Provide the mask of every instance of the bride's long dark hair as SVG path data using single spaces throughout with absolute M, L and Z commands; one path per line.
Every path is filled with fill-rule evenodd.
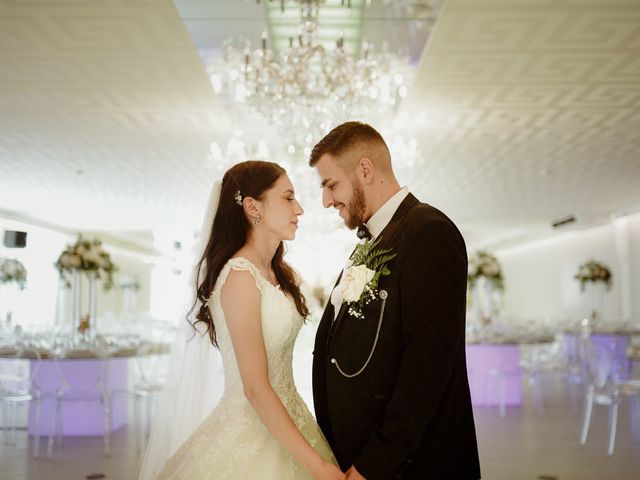
M 230 168 L 223 177 L 219 204 L 213 223 L 211 233 L 203 255 L 196 266 L 196 299 L 187 317 L 194 328 L 199 322 L 205 325 L 212 344 L 218 347 L 215 328 L 207 302 L 214 288 L 218 277 L 225 264 L 245 243 L 250 229 L 250 225 L 242 207 L 236 203 L 236 194 L 239 190 L 242 196 L 261 200 L 265 194 L 286 171 L 276 163 L 263 161 L 245 161 Z M 305 299 L 300 290 L 299 281 L 294 271 L 283 259 L 285 248 L 281 241 L 272 259 L 271 265 L 281 290 L 294 300 L 298 312 L 304 317 L 308 316 L 309 312 Z M 199 300 L 201 305 L 193 320 L 192 315 Z

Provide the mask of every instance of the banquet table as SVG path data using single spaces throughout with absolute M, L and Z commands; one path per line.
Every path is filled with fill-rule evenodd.
M 472 404 L 478 406 L 495 406 L 499 404 L 499 381 L 490 382 L 491 378 L 503 375 L 505 379 L 505 405 L 510 406 L 522 405 L 522 379 L 521 358 L 521 345 L 547 345 L 555 341 L 554 336 L 544 335 L 538 336 L 509 336 L 500 338 L 471 341 L 467 341 L 466 352 L 467 368 L 471 393 Z
M 63 385 L 63 377 L 70 386 L 69 392 L 78 398 L 77 392 L 81 392 L 81 396 L 88 399 L 62 402 L 63 436 L 100 436 L 104 434 L 104 423 L 103 408 L 99 399 L 101 391 L 112 392 L 127 392 L 129 388 L 129 362 L 139 357 L 169 353 L 168 345 L 161 344 L 143 350 L 130 348 L 104 353 L 89 349 L 70 351 L 63 356 L 55 359 L 48 351 L 42 350 L 40 361 L 35 354 L 27 352 L 21 354 L 18 350 L 12 351 L 6 346 L 0 353 L 0 361 L 28 360 L 31 375 L 35 375 L 34 385 L 39 389 L 42 395 L 41 404 L 40 435 L 49 435 L 54 425 L 55 403 L 54 395 Z M 111 431 L 117 430 L 127 424 L 128 410 L 127 395 L 112 395 L 111 408 Z M 28 434 L 34 434 L 36 430 L 34 408 L 31 403 L 28 416 Z
M 108 392 L 117 391 L 126 391 L 128 387 L 128 358 L 94 358 L 50 359 L 42 360 L 36 373 L 35 384 L 42 390 L 40 435 L 49 435 L 53 426 L 55 402 L 51 394 L 62 386 L 59 371 L 75 390 L 82 390 L 92 397 L 99 398 L 101 386 Z M 83 400 L 85 401 L 62 402 L 63 436 L 89 436 L 102 435 L 104 431 L 103 406 L 96 400 Z M 126 395 L 114 396 L 111 405 L 111 430 L 114 431 L 126 425 L 128 412 Z M 30 405 L 28 430 L 30 435 L 35 433 L 33 405 Z
M 631 337 L 640 334 L 640 328 L 628 326 L 595 326 L 590 329 L 589 339 L 592 344 L 606 347 L 612 352 L 614 359 L 616 369 L 620 380 L 626 380 L 630 378 L 632 362 L 627 355 Z M 580 341 L 581 331 L 574 329 L 564 330 L 562 342 L 565 360 L 578 357 L 578 345 Z
M 631 377 L 640 377 L 640 346 L 630 346 L 627 351 L 627 356 L 631 363 Z

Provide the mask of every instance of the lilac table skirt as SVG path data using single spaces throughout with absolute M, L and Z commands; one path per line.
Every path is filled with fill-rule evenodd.
M 617 370 L 620 380 L 627 380 L 630 378 L 631 368 L 631 362 L 627 356 L 627 352 L 629 341 L 629 337 L 625 335 L 593 334 L 591 337 L 591 342 L 595 344 L 603 345 L 613 352 L 615 367 Z
M 522 405 L 522 377 L 519 365 L 520 357 L 519 344 L 466 344 L 466 352 L 467 368 L 473 405 L 498 405 L 500 398 L 500 376 L 495 373 L 502 372 L 502 377 L 505 383 L 505 402 L 507 406 Z
M 594 344 L 600 345 L 608 348 L 613 354 L 616 369 L 620 380 L 629 380 L 631 372 L 631 362 L 627 355 L 627 351 L 629 342 L 629 336 L 624 334 L 603 334 L 595 333 L 590 336 L 590 341 Z M 578 346 L 581 338 L 578 333 L 563 333 L 563 350 L 565 361 L 569 359 L 574 359 L 578 357 Z
M 98 391 L 95 387 L 102 373 L 107 388 L 111 391 L 116 390 L 122 391 L 127 389 L 128 377 L 127 373 L 128 365 L 126 358 L 113 358 L 105 361 L 97 359 L 73 359 L 59 360 L 60 371 L 74 390 L 80 389 L 89 391 L 98 396 Z M 102 403 L 98 400 L 77 400 L 62 403 L 63 431 L 63 436 L 101 436 L 104 432 L 104 420 Z M 35 383 L 41 390 L 44 397 L 41 403 L 40 435 L 49 435 L 53 425 L 55 407 L 55 403 L 49 394 L 56 391 L 60 386 L 60 375 L 53 360 L 42 360 L 37 374 Z M 111 430 L 114 431 L 124 426 L 127 422 L 127 395 L 116 395 L 113 399 L 111 409 Z M 28 430 L 30 435 L 35 433 L 35 417 L 32 404 L 29 411 Z M 106 362 L 106 376 L 104 366 L 102 362 Z

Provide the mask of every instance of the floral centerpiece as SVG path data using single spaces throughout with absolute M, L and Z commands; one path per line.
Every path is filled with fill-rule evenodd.
M 609 268 L 605 265 L 594 260 L 591 260 L 579 266 L 577 274 L 573 277 L 580 282 L 581 291 L 585 291 L 585 287 L 587 283 L 598 283 L 600 282 L 606 285 L 607 290 L 610 290 L 612 285 L 612 274 Z
M 479 251 L 470 257 L 468 265 L 468 299 L 473 307 L 473 314 L 477 322 L 481 325 L 486 326 L 498 319 L 501 300 L 501 294 L 504 290 L 504 280 L 501 267 L 496 257 L 485 251 Z
M 113 286 L 113 274 L 117 269 L 111 260 L 109 254 L 103 250 L 101 241 L 97 239 L 87 240 L 79 236 L 75 244 L 69 245 L 60 255 L 55 265 L 66 287 L 71 289 L 71 317 L 74 327 L 84 340 L 90 338 L 96 333 L 97 307 L 97 282 L 102 281 L 104 290 L 110 290 Z
M 493 255 L 485 251 L 479 251 L 469 259 L 468 270 L 468 277 L 469 287 L 472 288 L 481 277 L 491 280 L 494 286 L 500 291 L 504 290 L 504 281 L 501 267 L 496 257 Z
M 0 284 L 17 283 L 20 289 L 24 289 L 27 278 L 27 272 L 22 263 L 15 259 L 0 259 Z
M 71 276 L 74 271 L 82 271 L 98 279 L 103 280 L 103 287 L 105 291 L 113 288 L 113 273 L 118 269 L 112 262 L 108 253 L 103 250 L 101 242 L 99 239 L 87 240 L 79 236 L 75 244 L 69 246 L 62 252 L 55 265 L 67 287 L 71 288 Z

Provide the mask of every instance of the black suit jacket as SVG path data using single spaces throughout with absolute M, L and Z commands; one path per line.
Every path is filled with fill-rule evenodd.
M 350 316 L 344 303 L 335 321 L 332 303 L 327 305 L 316 335 L 313 366 L 314 403 L 317 419 L 343 471 L 353 464 L 366 479 L 479 479 L 480 471 L 475 430 L 465 360 L 465 327 L 467 258 L 464 240 L 455 225 L 440 211 L 419 201 L 410 193 L 403 201 L 380 237 L 378 248 L 389 248 L 398 255 L 387 264 L 392 273 L 380 279 L 379 289 L 388 291 L 379 337 L 370 362 L 360 375 L 349 379 L 339 372 L 333 358 L 347 375 L 356 372 L 365 364 L 374 344 L 383 301 L 379 298 L 364 307 L 364 319 Z

